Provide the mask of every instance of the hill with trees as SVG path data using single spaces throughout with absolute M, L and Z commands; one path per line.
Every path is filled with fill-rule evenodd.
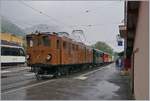
M 96 43 L 92 45 L 92 47 L 103 51 L 108 53 L 113 54 L 114 53 L 112 48 L 107 44 L 104 42 L 99 41 L 97 42 Z
M 13 23 L 9 20 L 4 17 L 1 17 L 1 32 L 4 33 L 10 33 L 16 35 L 25 36 L 25 34 L 24 30 L 19 27 L 15 24 Z

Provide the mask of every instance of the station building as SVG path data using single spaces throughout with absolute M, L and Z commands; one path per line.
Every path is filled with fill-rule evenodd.
M 25 42 L 24 38 L 21 36 L 17 36 L 10 33 L 0 33 L 1 35 L 0 40 L 2 40 L 10 42 L 15 43 L 22 46 Z
M 133 94 L 134 99 L 141 100 L 148 100 L 149 98 L 149 1 L 125 1 L 124 18 L 124 25 L 119 25 L 120 36 L 125 39 L 125 53 L 124 58 L 128 58 L 129 59 L 131 64 L 129 68 L 128 69 L 130 70 L 131 84 L 132 96 Z

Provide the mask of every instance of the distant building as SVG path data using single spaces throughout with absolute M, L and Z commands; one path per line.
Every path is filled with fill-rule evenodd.
M 8 33 L 1 33 L 1 35 L 0 39 L 6 41 L 14 43 L 22 46 L 23 45 L 25 41 L 23 37 L 22 36 L 18 36 Z
M 135 99 L 140 100 L 148 100 L 149 98 L 149 2 L 147 1 L 125 1 L 125 14 L 124 25 L 119 25 L 119 29 L 121 37 L 125 39 L 125 58 L 129 58 L 131 63 L 131 75 L 132 81 L 131 83 L 132 93 Z

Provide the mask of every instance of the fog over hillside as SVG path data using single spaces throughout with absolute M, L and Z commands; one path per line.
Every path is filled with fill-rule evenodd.
M 1 19 L 1 32 L 4 33 L 11 33 L 12 34 L 24 36 L 25 34 L 24 30 L 19 27 L 15 24 L 6 18 L 2 16 Z

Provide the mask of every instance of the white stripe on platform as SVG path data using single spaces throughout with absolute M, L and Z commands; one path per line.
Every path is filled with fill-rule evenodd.
M 24 76 L 32 76 L 36 74 L 34 73 L 27 73 L 29 74 L 24 74 Z
M 74 77 L 74 79 L 85 80 L 88 78 L 87 75 L 89 75 L 98 71 L 99 71 L 105 68 L 104 67 L 106 67 L 106 66 L 102 67 L 101 68 L 91 71 L 76 77 Z M 108 66 L 107 67 L 108 67 Z
M 29 67 L 18 67 L 17 69 L 13 69 L 1 70 L 0 72 L 2 73 L 0 74 L 13 72 L 18 72 L 24 70 L 29 70 L 31 68 Z
M 12 71 L 8 71 L 2 70 L 4 71 L 0 71 L 2 75 L 2 73 L 8 73 Z
M 83 76 L 81 77 L 89 75 L 93 73 L 101 70 L 105 67 L 107 67 L 105 66 L 103 67 L 102 67 L 98 69 L 91 71 L 81 75 L 79 76 Z

